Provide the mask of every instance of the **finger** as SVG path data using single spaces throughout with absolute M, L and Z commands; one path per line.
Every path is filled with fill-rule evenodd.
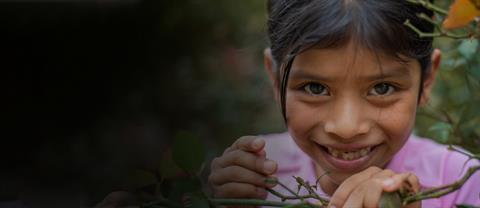
M 381 195 L 383 191 L 383 180 L 396 174 L 395 172 L 389 169 L 385 169 L 372 175 L 370 179 L 368 179 L 363 182 L 356 188 L 352 192 L 345 203 L 344 207 L 376 207 L 380 199 Z
M 379 172 L 373 175 L 372 178 L 387 178 L 392 176 L 396 174 L 398 174 L 389 169 L 384 169 Z
M 408 172 L 407 182 L 411 187 L 415 193 L 419 192 L 420 190 L 420 181 L 418 177 L 414 174 L 410 172 Z
M 260 157 L 266 158 L 266 153 L 265 149 L 263 149 L 255 154 Z
M 368 180 L 363 183 L 351 193 L 344 205 L 343 207 L 377 207 L 383 190 L 382 184 L 382 180 L 381 180 L 377 178 L 373 178 Z
M 261 138 L 254 136 L 243 136 L 235 141 L 235 143 L 230 147 L 232 147 L 230 151 L 233 151 L 238 149 L 250 152 L 257 152 L 262 151 L 265 145 L 265 140 Z
M 254 186 L 254 185 L 250 184 L 231 182 L 233 183 L 230 183 L 224 184 L 215 188 L 214 189 L 214 194 L 216 198 L 251 198 L 264 199 L 266 198 L 268 193 L 267 192 L 264 188 Z
M 348 178 L 337 188 L 332 197 L 330 201 L 329 207 L 333 206 L 336 207 L 343 207 L 344 202 L 347 200 L 352 191 L 362 183 L 367 180 L 371 178 L 374 174 L 378 173 L 383 170 L 377 167 L 373 166 L 372 166 L 363 171 L 352 176 Z
M 277 169 L 277 163 L 271 160 L 265 159 L 267 158 L 260 157 L 252 153 L 239 150 L 235 150 L 221 157 L 216 161 L 218 166 L 222 168 L 235 165 L 239 166 L 244 167 L 253 171 L 268 175 L 275 173 Z
M 403 187 L 407 186 L 407 188 L 411 188 L 416 192 L 418 191 L 420 187 L 418 178 L 413 174 L 411 173 L 404 173 L 400 174 L 396 174 L 385 180 L 384 181 L 384 191 L 389 192 L 395 191 L 398 190 Z
M 259 187 L 267 187 L 272 188 L 277 184 L 268 183 L 266 182 L 267 176 L 263 175 L 257 173 L 239 166 L 230 166 L 225 168 L 224 168 L 212 173 L 209 177 L 208 181 L 210 181 L 212 185 L 217 186 L 227 183 L 231 182 L 246 183 L 255 185 Z

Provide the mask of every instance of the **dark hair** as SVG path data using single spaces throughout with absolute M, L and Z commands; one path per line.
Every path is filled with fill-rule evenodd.
M 421 84 L 431 68 L 432 38 L 421 38 L 413 30 L 403 25 L 407 19 L 416 27 L 424 32 L 433 32 L 434 26 L 430 23 L 418 17 L 418 14 L 423 13 L 429 16 L 433 16 L 433 12 L 422 7 L 403 0 L 282 0 L 268 0 L 267 4 L 269 16 L 268 23 L 268 34 L 271 44 L 270 48 L 277 72 L 277 77 L 280 81 L 279 86 L 280 90 L 282 113 L 286 122 L 285 93 L 290 69 L 296 55 L 312 47 L 319 48 L 333 48 L 342 46 L 350 41 L 355 41 L 355 43 L 367 48 L 376 54 L 381 53 L 394 57 L 403 62 L 402 56 L 413 58 L 419 61 L 421 69 Z M 419 97 L 423 91 L 421 87 Z

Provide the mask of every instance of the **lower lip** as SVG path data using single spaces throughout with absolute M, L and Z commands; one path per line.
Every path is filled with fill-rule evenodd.
M 359 170 L 366 166 L 368 162 L 372 157 L 374 153 L 377 149 L 378 145 L 373 147 L 372 148 L 371 150 L 367 155 L 354 160 L 345 160 L 334 157 L 328 153 L 325 147 L 319 145 L 319 148 L 323 151 L 321 151 L 324 155 L 327 161 L 332 164 L 335 168 L 344 171 L 349 171 L 347 172 Z

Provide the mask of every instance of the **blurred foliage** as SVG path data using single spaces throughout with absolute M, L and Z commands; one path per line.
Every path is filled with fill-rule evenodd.
M 173 178 L 182 172 L 172 165 L 170 158 L 182 158 L 171 154 L 175 138 L 179 132 L 186 131 L 195 136 L 205 147 L 206 159 L 217 155 L 234 140 L 243 135 L 284 131 L 281 116 L 273 101 L 272 90 L 262 67 L 263 49 L 268 44 L 265 35 L 265 2 L 256 0 L 235 1 L 165 0 L 141 0 L 122 4 L 96 3 L 92 1 L 85 3 L 1 2 L 0 13 L 5 37 L 1 39 L 5 56 L 2 65 L 5 80 L 2 85 L 6 92 L 3 116 L 6 124 L 3 134 L 1 157 L 4 168 L 0 174 L 0 201 L 19 200 L 34 203 L 54 202 L 55 206 L 79 203 L 86 205 L 95 204 L 112 191 L 136 189 L 139 185 L 129 179 L 140 178 L 140 185 L 152 180 L 152 175 L 142 174 L 142 170 L 157 173 L 168 170 L 166 176 Z
M 422 136 L 434 139 L 438 142 L 459 145 L 469 150 L 474 153 L 480 152 L 480 129 L 479 125 L 480 119 L 480 109 L 478 106 L 480 100 L 480 96 L 479 92 L 480 88 L 480 52 L 479 39 L 463 39 L 437 38 L 434 43 L 435 47 L 439 48 L 442 52 L 442 60 L 440 70 L 437 77 L 432 98 L 426 106 L 420 109 L 417 115 L 416 133 Z M 455 1 L 456 4 L 451 8 L 450 13 L 456 12 L 464 1 Z M 453 2 L 444 0 L 435 2 L 445 8 Z M 471 26 L 474 30 L 479 27 L 477 22 L 473 22 Z M 455 31 L 459 33 L 465 33 L 467 30 L 462 28 Z M 464 24 L 465 20 L 457 20 L 457 22 Z M 437 16 L 436 19 L 442 19 L 446 17 Z M 455 23 L 454 18 L 451 23 Z M 456 16 L 450 15 L 451 18 Z

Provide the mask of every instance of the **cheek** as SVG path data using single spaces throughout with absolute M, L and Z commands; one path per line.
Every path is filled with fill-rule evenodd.
M 387 109 L 382 109 L 378 124 L 382 128 L 390 139 L 389 143 L 400 144 L 400 146 L 405 142 L 412 130 L 414 126 L 417 105 L 417 101 L 415 96 L 410 96 L 394 104 Z M 395 149 L 399 149 L 400 147 L 395 147 Z
M 296 141 L 299 146 L 308 152 L 310 151 L 306 149 L 313 148 L 311 139 L 309 135 L 316 135 L 312 132 L 318 127 L 321 122 L 324 108 L 314 107 L 299 101 L 292 99 L 287 99 L 287 113 L 288 123 L 287 125 L 289 132 Z

